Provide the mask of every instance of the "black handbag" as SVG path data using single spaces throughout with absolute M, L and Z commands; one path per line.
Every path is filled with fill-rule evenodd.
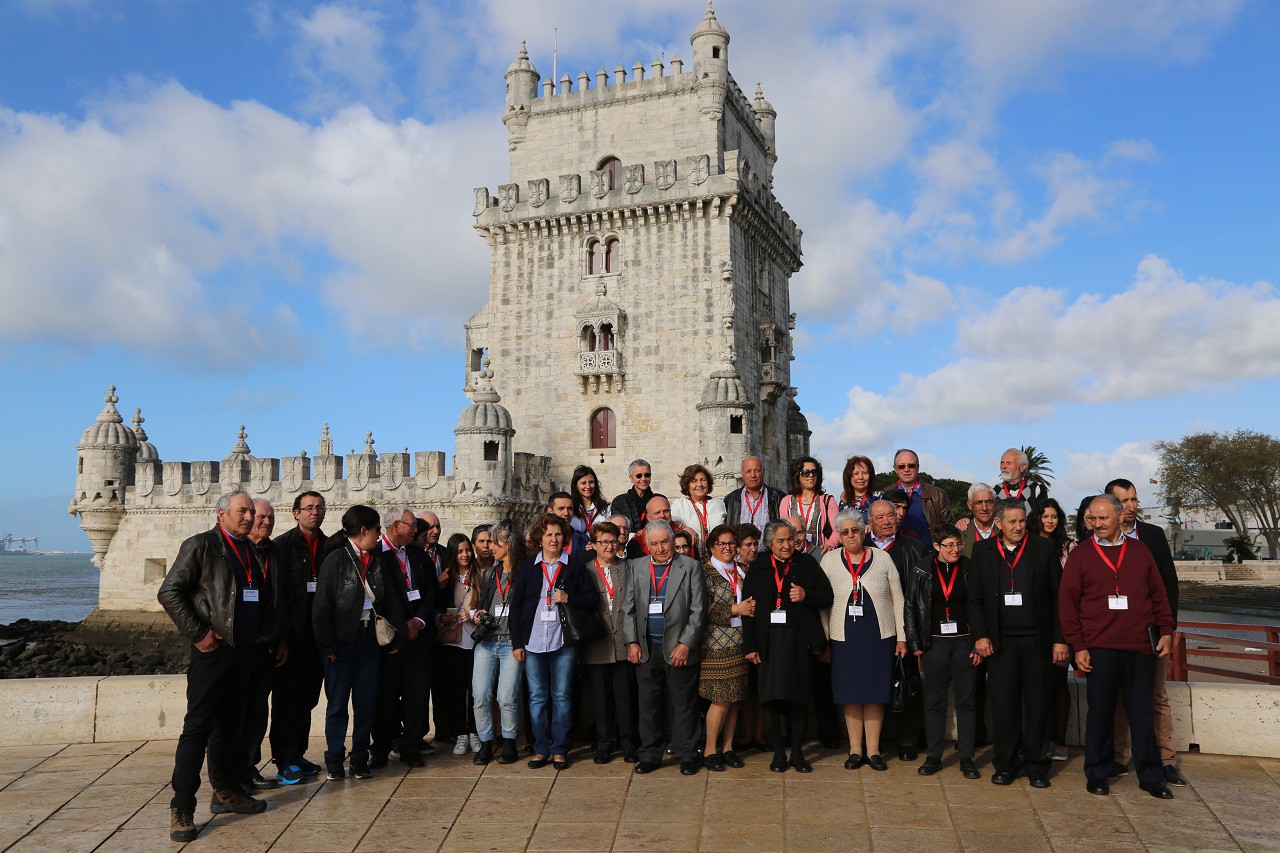
M 604 637 L 610 633 L 610 628 L 598 610 L 593 609 L 589 610 L 572 606 L 562 602 L 556 604 L 564 645 L 570 647 L 591 643 Z
M 904 659 L 895 655 L 889 711 L 893 713 L 902 713 L 906 711 L 911 701 L 919 693 L 919 684 L 917 679 L 907 670 Z

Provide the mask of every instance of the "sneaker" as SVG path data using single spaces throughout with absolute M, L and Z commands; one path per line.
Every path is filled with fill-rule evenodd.
M 1064 745 L 1058 745 L 1054 750 L 1052 756 L 1052 760 L 1057 761 L 1067 761 L 1069 758 L 1068 748 Z
M 473 733 L 468 736 L 470 750 L 474 753 L 479 751 L 481 747 L 481 741 L 477 733 Z
M 301 757 L 295 762 L 305 776 L 313 776 L 319 773 L 323 768 L 319 765 L 306 759 L 305 757 Z
M 197 830 L 194 824 L 193 809 L 176 807 L 171 807 L 171 822 L 170 837 L 172 841 L 182 843 L 194 841 L 197 834 Z
M 469 745 L 467 735 L 459 735 L 454 746 L 453 751 L 453 755 L 462 755 L 466 754 Z
M 327 779 L 331 781 L 340 781 L 346 779 L 346 772 L 344 764 L 341 759 L 333 760 L 326 759 Z
M 301 767 L 297 765 L 288 765 L 278 768 L 276 778 L 281 784 L 288 786 L 301 783 L 305 777 L 304 773 Z
M 368 755 L 353 756 L 350 760 L 351 775 L 357 779 L 368 779 L 373 777 L 372 771 L 369 765 Z
M 258 800 L 234 790 L 221 790 L 213 793 L 210 809 L 212 814 L 232 813 L 243 814 L 258 814 L 263 812 L 268 808 L 265 800 Z

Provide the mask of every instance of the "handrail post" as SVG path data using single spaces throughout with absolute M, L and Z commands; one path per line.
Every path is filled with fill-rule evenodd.
M 1175 631 L 1170 652 L 1170 662 L 1168 676 L 1169 681 L 1187 681 L 1186 641 L 1181 631 Z

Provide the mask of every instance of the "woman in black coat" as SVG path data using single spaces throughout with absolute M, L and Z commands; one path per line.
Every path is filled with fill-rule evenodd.
M 827 645 L 819 613 L 832 605 L 833 591 L 825 574 L 813 557 L 795 550 L 794 529 L 785 521 L 774 521 L 766 527 L 760 553 L 748 569 L 743 585 L 743 598 L 754 598 L 757 604 L 754 616 L 743 616 L 744 648 L 748 662 L 759 666 L 758 691 L 773 741 L 774 757 L 769 769 L 774 772 L 784 772 L 789 764 L 802 774 L 812 769 L 803 756 L 802 745 L 806 734 L 814 659 Z M 784 719 L 791 732 L 791 753 L 789 762 L 783 732 Z
M 581 561 L 569 561 L 563 547 L 571 535 L 570 525 L 559 517 L 548 514 L 539 519 L 532 530 L 532 538 L 542 549 L 518 569 L 511 594 L 509 622 L 513 655 L 523 663 L 529 694 L 529 707 L 534 739 L 534 754 L 528 764 L 534 770 L 552 762 L 557 771 L 567 768 L 569 730 L 572 723 L 572 693 L 579 648 L 565 645 L 558 617 L 558 603 L 594 613 L 599 601 L 598 588 Z

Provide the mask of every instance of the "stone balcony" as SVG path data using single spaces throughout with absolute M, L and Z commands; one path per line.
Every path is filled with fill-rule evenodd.
M 620 353 L 616 350 L 579 352 L 579 366 L 577 374 L 581 381 L 582 391 L 594 393 L 607 392 L 621 389 L 623 374 Z

